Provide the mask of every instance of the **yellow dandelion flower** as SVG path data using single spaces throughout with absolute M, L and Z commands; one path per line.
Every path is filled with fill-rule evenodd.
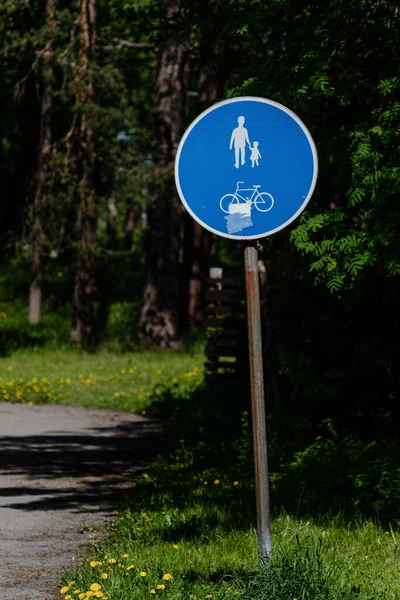
M 112 558 L 107 561 L 111 564 L 115 564 L 117 562 L 115 558 Z
M 212 594 L 208 594 L 207 593 L 206 598 L 212 598 Z
M 124 558 L 127 558 L 129 555 L 126 553 L 122 554 L 123 559 Z
M 214 480 L 214 485 L 219 485 L 220 484 L 220 480 L 219 479 L 215 479 L 217 480 Z
M 158 584 L 157 586 L 157 590 L 158 589 L 164 590 L 166 588 L 165 584 Z
M 103 573 L 99 576 L 103 579 L 104 579 L 104 580 L 108 578 L 108 574 L 107 573 Z
M 139 527 L 138 526 L 137 531 L 141 531 L 141 529 L 143 528 Z
M 60 589 L 60 593 L 62 594 L 66 594 L 69 590 L 69 586 L 64 586 Z
M 134 564 L 132 564 L 127 567 L 127 571 L 128 571 L 134 568 Z
M 101 590 L 101 585 L 98 583 L 93 583 L 92 585 L 91 583 L 90 590 L 93 591 L 97 591 Z
M 83 600 L 85 598 L 86 594 L 84 593 L 80 593 L 78 597 L 80 599 L 78 600 Z
M 103 592 L 99 591 L 97 591 L 94 593 L 94 597 L 99 598 L 103 598 L 104 596 Z
M 150 594 L 156 594 L 156 590 L 155 589 L 151 589 L 150 592 Z
M 147 573 L 143 571 L 141 572 L 140 573 L 141 578 L 142 577 L 146 577 L 147 575 Z
M 235 486 L 239 485 L 239 481 L 234 481 L 233 484 Z
M 69 594 L 68 594 L 65 596 L 65 600 L 72 600 L 72 596 Z
M 172 574 L 168 573 L 167 573 L 163 575 L 162 579 L 168 581 L 172 579 L 173 578 Z
M 179 545 L 175 544 L 172 546 L 174 549 L 178 549 L 179 547 Z

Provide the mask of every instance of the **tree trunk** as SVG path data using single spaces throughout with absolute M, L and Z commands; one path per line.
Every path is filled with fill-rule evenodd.
M 44 207 L 42 201 L 47 179 L 49 158 L 51 153 L 52 121 L 51 111 L 53 106 L 52 89 L 52 82 L 54 73 L 52 60 L 53 46 L 52 42 L 48 42 L 43 53 L 43 92 L 41 108 L 38 163 L 36 173 L 36 186 L 34 200 L 33 251 L 33 257 L 29 295 L 28 319 L 31 324 L 41 322 L 42 312 L 43 287 L 44 277 L 44 249 L 45 227 Z M 55 27 L 54 12 L 55 0 L 46 0 L 46 24 L 50 27 Z
M 132 249 L 133 235 L 135 223 L 135 204 L 133 199 L 129 205 L 126 211 L 125 219 L 124 224 L 124 249 L 129 252 Z
M 203 6 L 202 23 L 202 35 L 200 43 L 200 66 L 198 88 L 198 113 L 202 112 L 223 96 L 226 55 L 226 43 L 222 37 L 222 26 L 215 14 L 210 14 L 210 5 L 207 1 Z M 189 293 L 189 314 L 191 325 L 203 325 L 205 318 L 205 308 L 204 297 L 206 282 L 209 273 L 212 238 L 212 234 L 190 218 L 189 228 L 186 234 L 191 242 Z
M 76 157 L 76 166 L 79 183 L 76 192 L 78 206 L 77 211 L 77 232 L 78 236 L 75 280 L 73 298 L 73 317 L 71 335 L 72 340 L 84 345 L 88 344 L 94 333 L 94 321 L 93 298 L 96 287 L 95 276 L 97 245 L 97 222 L 98 208 L 95 191 L 94 172 L 94 133 L 85 113 L 79 107 L 90 104 L 93 100 L 94 92 L 92 77 L 89 70 L 89 63 L 95 56 L 96 35 L 95 31 L 96 17 L 96 0 L 81 0 L 79 21 L 80 37 L 79 55 L 80 59 L 80 64 L 76 72 L 76 82 L 78 89 L 76 96 L 76 103 L 78 107 L 78 118 L 74 119 L 73 129 Z
M 148 225 L 145 244 L 147 273 L 139 329 L 145 340 L 160 346 L 168 346 L 174 341 L 179 339 L 181 318 L 180 311 L 180 268 L 183 209 L 176 192 L 172 177 L 168 174 L 161 190 L 154 194 L 148 212 Z M 182 24 L 184 0 L 162 0 L 161 5 L 166 21 L 164 26 L 165 36 L 159 48 L 155 111 L 155 138 L 159 147 L 153 157 L 155 163 L 163 168 L 165 174 L 171 168 L 176 149 L 183 132 L 187 106 L 188 64 L 188 46 L 187 35 Z

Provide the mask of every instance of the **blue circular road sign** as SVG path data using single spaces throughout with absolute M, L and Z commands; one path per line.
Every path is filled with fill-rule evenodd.
M 271 235 L 288 226 L 304 210 L 315 188 L 318 166 L 316 149 L 310 133 L 300 119 L 289 109 L 274 101 L 257 97 L 240 97 L 217 103 L 197 117 L 185 132 L 178 148 L 175 165 L 175 179 L 179 196 L 192 217 L 207 229 L 218 235 L 233 239 L 254 239 Z

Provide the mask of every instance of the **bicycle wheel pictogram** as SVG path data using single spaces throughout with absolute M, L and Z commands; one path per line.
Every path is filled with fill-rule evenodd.
M 229 205 L 232 204 L 239 204 L 239 199 L 236 195 L 232 194 L 225 194 L 220 200 L 220 206 L 221 210 L 227 214 L 229 214 Z
M 267 212 L 273 208 L 274 204 L 274 199 L 272 195 L 270 193 L 266 192 L 262 192 L 258 194 L 254 200 L 254 204 L 257 210 L 261 212 Z

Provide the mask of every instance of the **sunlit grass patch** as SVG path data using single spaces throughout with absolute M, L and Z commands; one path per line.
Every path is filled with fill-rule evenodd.
M 53 352 L 28 350 L 19 351 L 10 357 L 0 358 L 0 400 L 33 404 L 55 403 L 118 410 L 132 410 L 145 412 L 155 385 L 175 380 L 178 385 L 184 385 L 188 377 L 201 378 L 202 362 L 203 358 L 201 354 L 192 355 L 179 352 L 164 352 L 150 351 L 132 354 L 114 354 L 103 351 L 93 355 L 71 349 Z

